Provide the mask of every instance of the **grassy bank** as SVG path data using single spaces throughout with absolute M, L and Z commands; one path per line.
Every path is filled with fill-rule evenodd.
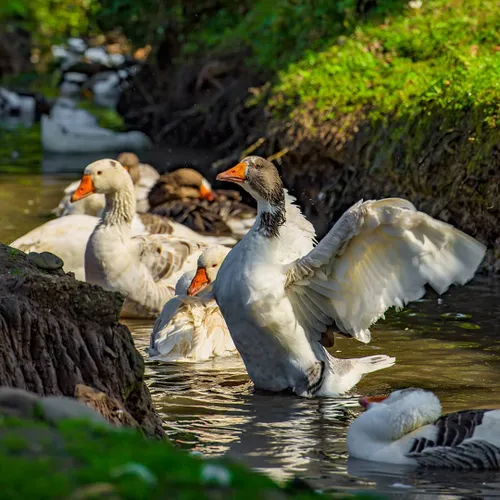
M 282 499 L 291 497 L 300 499 L 323 498 L 304 485 L 291 485 L 279 486 L 266 476 L 251 472 L 247 468 L 224 459 L 204 459 L 173 448 L 169 443 L 155 440 L 146 440 L 134 431 L 94 427 L 84 422 L 65 420 L 56 428 L 44 424 L 7 418 L 2 420 L 0 427 L 0 457 L 2 498 L 36 498 L 43 499 L 66 498 L 76 499 L 93 498 L 137 499 L 142 498 L 174 498 L 178 499 L 219 498 L 252 499 L 257 498 Z M 341 495 L 346 499 L 352 496 Z
M 500 116 L 500 48 L 498 34 L 500 15 L 496 2 L 489 0 L 430 0 L 403 2 L 391 0 L 381 0 L 366 2 L 320 0 L 316 1 L 278 0 L 272 3 L 261 0 L 253 3 L 244 17 L 224 8 L 203 23 L 202 31 L 190 34 L 183 52 L 190 54 L 208 50 L 221 51 L 234 49 L 235 44 L 244 44 L 252 49 L 254 68 L 275 74 L 269 104 L 275 113 L 292 115 L 297 106 L 314 103 L 323 120 L 333 120 L 338 114 L 361 113 L 372 120 L 409 115 L 437 107 L 452 112 L 480 108 L 490 126 L 495 126 Z

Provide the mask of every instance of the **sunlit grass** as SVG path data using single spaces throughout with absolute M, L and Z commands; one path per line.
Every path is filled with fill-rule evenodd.
M 419 111 L 438 107 L 452 112 L 480 107 L 489 124 L 494 126 L 500 115 L 500 47 L 498 35 L 500 16 L 498 5 L 492 0 L 424 0 L 420 9 L 411 8 L 406 2 L 379 0 L 374 8 L 364 16 L 355 12 L 354 2 L 278 0 L 272 2 L 256 1 L 244 17 L 222 9 L 212 20 L 208 20 L 203 32 L 193 34 L 185 49 L 189 52 L 211 49 L 232 49 L 238 42 L 252 48 L 254 65 L 258 68 L 276 74 L 270 104 L 277 113 L 289 113 L 299 104 L 314 102 L 324 118 L 329 119 L 339 113 L 348 113 L 361 110 L 374 120 L 388 116 L 403 116 Z

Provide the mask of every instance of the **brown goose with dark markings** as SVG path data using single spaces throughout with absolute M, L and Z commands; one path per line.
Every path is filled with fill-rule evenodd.
M 223 236 L 232 236 L 240 238 L 248 231 L 255 221 L 256 210 L 241 202 L 241 195 L 235 190 L 214 190 L 205 178 L 194 169 L 182 168 L 172 172 L 162 175 L 150 192 L 148 198 L 152 213 L 168 217 L 184 225 L 201 234 Z

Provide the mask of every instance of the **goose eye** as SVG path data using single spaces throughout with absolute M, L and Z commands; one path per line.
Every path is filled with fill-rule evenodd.
M 101 175 L 102 173 L 102 171 L 97 171 L 97 175 Z
M 217 264 L 214 264 L 210 267 L 214 268 L 217 267 Z

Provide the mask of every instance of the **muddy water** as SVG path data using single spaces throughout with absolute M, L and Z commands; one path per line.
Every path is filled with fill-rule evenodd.
M 434 390 L 442 400 L 444 412 L 463 409 L 500 407 L 500 280 L 479 278 L 465 287 L 452 289 L 440 300 L 430 291 L 425 298 L 399 313 L 392 313 L 374 328 L 372 344 L 364 345 L 348 339 L 338 339 L 331 353 L 344 358 L 382 353 L 396 356 L 397 364 L 392 368 L 371 374 L 360 384 L 352 397 L 306 400 L 290 396 L 255 393 L 240 360 L 236 357 L 200 364 L 165 364 L 146 362 L 147 381 L 169 436 L 178 446 L 208 455 L 227 454 L 279 480 L 298 475 L 321 490 L 375 490 L 392 496 L 408 498 L 440 496 L 444 497 L 477 496 L 500 496 L 500 473 L 478 473 L 422 472 L 349 460 L 346 453 L 345 438 L 348 425 L 359 413 L 356 394 L 378 393 L 409 386 L 417 386 Z M 48 211 L 57 204 L 63 187 L 74 177 L 54 175 L 19 177 L 0 177 L 0 241 L 8 242 L 47 220 Z M 128 322 L 138 348 L 144 356 L 153 322 Z

